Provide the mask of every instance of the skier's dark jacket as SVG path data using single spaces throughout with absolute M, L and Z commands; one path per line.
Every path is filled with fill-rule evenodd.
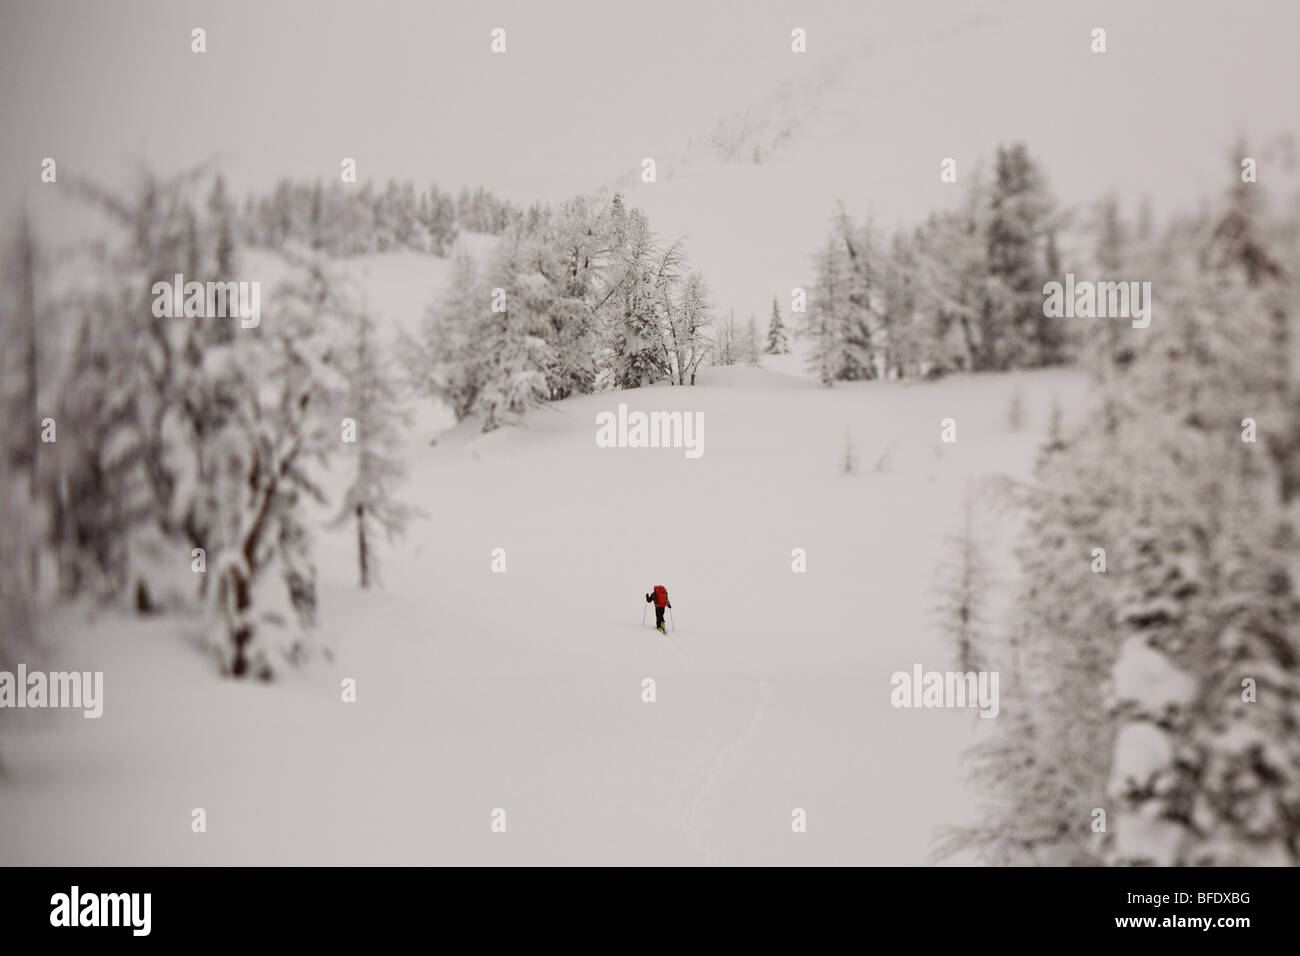
M 671 602 L 669 601 L 666 589 L 661 586 L 657 586 L 652 592 L 646 594 L 646 603 L 654 602 L 659 607 L 672 607 Z M 659 603 L 658 598 L 658 592 L 662 589 L 663 597 L 663 603 Z

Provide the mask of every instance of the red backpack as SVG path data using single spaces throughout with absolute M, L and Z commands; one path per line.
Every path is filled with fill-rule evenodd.
M 667 602 L 667 592 L 665 586 L 654 586 L 653 591 L 656 606 L 662 608 L 666 606 Z

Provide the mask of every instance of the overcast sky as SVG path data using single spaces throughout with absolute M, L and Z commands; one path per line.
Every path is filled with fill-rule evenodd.
M 1165 198 L 1204 195 L 1208 152 L 1225 148 L 1235 131 L 1248 132 L 1257 146 L 1296 126 L 1300 85 L 1300 2 L 1139 2 L 1070 4 L 1033 2 L 867 3 L 528 0 L 516 3 L 282 0 L 246 2 L 4 2 L 0 29 L 1 199 L 10 208 L 17 193 L 39 186 L 40 158 L 56 157 L 61 179 L 84 175 L 112 181 L 134 160 L 164 172 L 215 159 L 238 187 L 266 185 L 281 176 L 333 179 L 343 156 L 356 157 L 362 176 L 412 178 L 451 187 L 480 182 L 516 199 L 553 198 L 600 186 L 641 159 L 765 97 L 781 81 L 806 76 L 836 56 L 884 56 L 897 67 L 861 95 L 861 123 L 887 118 L 876 138 L 933 137 L 945 83 L 984 108 L 977 120 L 992 142 L 1022 138 L 1045 157 L 1054 187 L 1065 193 L 1103 190 L 1138 175 Z M 962 40 L 941 44 L 942 63 L 925 53 L 923 37 L 964 23 Z M 1086 37 L 1093 25 L 1108 27 L 1110 52 L 1089 61 Z M 793 26 L 808 30 L 809 54 L 790 54 Z M 490 30 L 508 29 L 508 54 L 490 53 Z M 207 54 L 190 53 L 190 29 L 207 30 Z

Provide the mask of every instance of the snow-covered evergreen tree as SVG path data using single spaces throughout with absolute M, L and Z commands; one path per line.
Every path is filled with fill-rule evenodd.
M 982 239 L 985 215 L 982 181 L 977 173 L 967 188 L 965 201 L 957 208 L 932 216 L 917 233 L 917 307 L 919 322 L 916 335 L 920 343 L 918 364 L 928 376 L 952 371 L 972 371 L 981 368 L 982 336 L 980 319 L 984 309 L 984 292 L 988 276 L 987 251 Z
M 919 272 L 917 250 L 912 237 L 900 231 L 892 238 L 888 253 L 883 259 L 878 312 L 881 344 L 879 361 L 883 376 L 897 378 L 923 376 L 935 363 L 923 329 L 918 322 L 919 300 Z
M 841 277 L 835 310 L 839 350 L 836 377 L 842 380 L 863 380 L 877 377 L 880 358 L 880 344 L 876 340 L 879 323 L 876 286 L 878 278 L 869 223 L 861 229 L 856 228 L 842 207 L 833 225 L 833 241 L 838 245 Z
M 674 295 L 670 288 L 664 301 L 668 314 L 668 339 L 675 385 L 693 384 L 699 367 L 712 348 L 712 341 L 710 336 L 712 311 L 707 286 L 701 273 L 693 272 L 686 276 L 679 293 Z
M 811 292 L 805 325 L 800 331 L 810 342 L 808 369 L 823 385 L 830 386 L 837 378 L 843 367 L 845 315 L 848 307 L 847 297 L 849 287 L 842 244 L 833 237 L 828 240 L 816 260 L 817 270 L 816 284 Z
M 76 445 L 50 445 L 51 475 L 44 496 L 50 508 L 52 535 L 60 544 L 64 593 L 87 588 L 103 599 L 130 599 L 140 611 L 152 610 L 163 591 L 176 598 L 175 572 L 184 562 L 168 558 L 173 542 L 182 555 L 186 501 L 179 487 L 191 454 L 186 442 L 191 423 L 202 414 L 193 401 L 194 383 L 203 380 L 204 343 L 212 326 L 199 318 L 153 318 L 153 288 L 155 281 L 171 282 L 175 273 L 203 276 L 211 267 L 212 251 L 200 242 L 189 175 L 164 180 L 145 175 L 133 193 L 120 196 L 87 184 L 80 191 L 120 227 L 101 259 L 87 265 L 94 281 L 71 284 L 59 294 L 65 331 L 77 330 L 63 345 L 69 362 L 57 373 L 56 418 L 61 429 L 77 435 Z
M 215 221 L 217 236 L 214 257 L 215 279 L 226 281 L 233 277 L 235 251 L 233 219 L 235 215 L 235 211 L 222 176 L 218 175 L 215 180 L 207 202 L 207 208 L 210 223 Z
M 986 661 L 984 649 L 985 605 L 990 573 L 986 559 L 981 549 L 980 538 L 976 525 L 976 501 L 972 493 L 963 503 L 961 529 L 948 542 L 950 553 L 942 570 L 943 588 L 938 608 L 942 625 L 955 641 L 957 669 L 963 672 L 985 670 Z
M 729 311 L 727 317 L 719 322 L 713 340 L 711 351 L 712 364 L 716 366 L 726 366 L 733 365 L 740 361 L 742 344 L 740 340 L 741 334 L 735 322 L 734 311 Z
M 534 261 L 537 274 L 546 284 L 534 282 L 535 294 L 531 306 L 541 318 L 541 333 L 548 345 L 551 358 L 546 373 L 548 400 L 559 400 L 574 394 L 586 394 L 593 390 L 597 372 L 596 359 L 598 337 L 601 330 L 597 302 L 603 282 L 601 274 L 611 268 L 617 253 L 611 222 L 613 211 L 610 205 L 584 196 L 561 204 L 557 210 L 547 213 L 529 240 L 535 250 L 527 257 Z
M 1041 291 L 1047 276 L 1043 252 L 1052 206 L 1040 169 L 1029 156 L 1023 143 L 997 149 L 994 177 L 989 198 L 990 210 L 985 232 L 990 277 L 981 314 L 982 346 L 980 356 L 982 367 L 1002 369 L 1017 366 L 1052 364 L 1060 359 L 1064 330 L 1059 320 L 1045 316 Z
M 475 408 L 483 377 L 483 363 L 491 358 L 476 351 L 479 324 L 491 307 L 490 297 L 485 295 L 476 260 L 463 249 L 453 255 L 450 281 L 444 294 L 426 310 L 419 341 L 405 341 L 403 351 L 407 371 L 417 390 L 446 402 L 458 420 L 466 418 Z
M 355 424 L 356 436 L 353 477 L 333 524 L 354 524 L 356 528 L 359 584 L 367 589 L 378 576 L 378 560 L 374 550 L 375 538 L 380 532 L 390 541 L 402 532 L 412 513 L 411 507 L 395 498 L 394 489 L 405 475 L 405 467 L 398 452 L 403 428 L 410 420 L 394 380 L 387 373 L 374 321 L 364 309 L 346 317 L 354 324 L 354 346 L 352 351 L 343 350 L 339 364 L 349 384 L 344 410 Z
M 479 414 L 485 432 L 515 420 L 520 414 L 549 397 L 546 370 L 555 366 L 555 354 L 544 338 L 545 315 L 539 311 L 549 299 L 549 280 L 528 265 L 530 244 L 526 234 L 518 230 L 502 240 L 483 269 L 464 253 L 454 259 L 452 284 L 426 317 L 422 347 L 408 365 L 419 387 L 447 401 L 459 419 Z
M 342 445 L 337 411 L 345 384 L 335 352 L 340 320 L 348 308 L 321 262 L 304 262 L 306 275 L 278 292 L 276 315 L 263 319 L 256 344 L 246 335 L 238 355 L 253 382 L 261 383 L 208 440 L 216 464 L 212 477 L 214 513 L 207 563 L 216 583 L 210 590 L 219 621 L 224 663 L 232 675 L 272 676 L 278 652 L 290 661 L 300 657 L 316 611 L 315 572 L 303 507 L 308 498 L 324 503 L 323 493 L 311 473 L 312 465 L 323 465 Z
M 504 236 L 489 264 L 481 294 L 487 308 L 472 338 L 472 348 L 478 357 L 481 380 L 472 410 L 482 416 L 483 430 L 490 431 L 517 420 L 522 413 L 546 400 L 548 392 L 545 370 L 552 363 L 553 353 L 543 336 L 542 323 L 546 320 L 536 307 L 546 280 L 523 266 L 529 245 L 522 234 Z M 491 304 L 498 288 L 504 295 L 503 307 L 495 311 Z
M 751 315 L 744 328 L 740 348 L 741 359 L 745 365 L 758 365 L 761 357 L 760 337 L 755 317 Z
M 788 354 L 790 350 L 788 339 L 777 299 L 773 296 L 772 311 L 767 336 L 765 351 L 768 354 Z
M 613 376 L 615 386 L 621 388 L 640 387 L 663 379 L 669 374 L 668 359 L 656 305 L 659 298 L 657 276 L 680 267 L 680 249 L 675 245 L 658 254 L 645 216 L 638 210 L 627 210 L 620 195 L 613 199 L 612 230 L 618 253 L 609 281 L 609 290 L 602 298 L 611 311 L 611 341 L 615 364 Z

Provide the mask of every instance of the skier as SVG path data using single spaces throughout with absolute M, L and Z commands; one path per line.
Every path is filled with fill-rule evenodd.
M 665 608 L 672 608 L 665 586 L 655 586 L 652 592 L 645 595 L 646 603 L 654 602 L 656 617 L 656 628 L 662 633 L 666 634 L 664 619 Z

